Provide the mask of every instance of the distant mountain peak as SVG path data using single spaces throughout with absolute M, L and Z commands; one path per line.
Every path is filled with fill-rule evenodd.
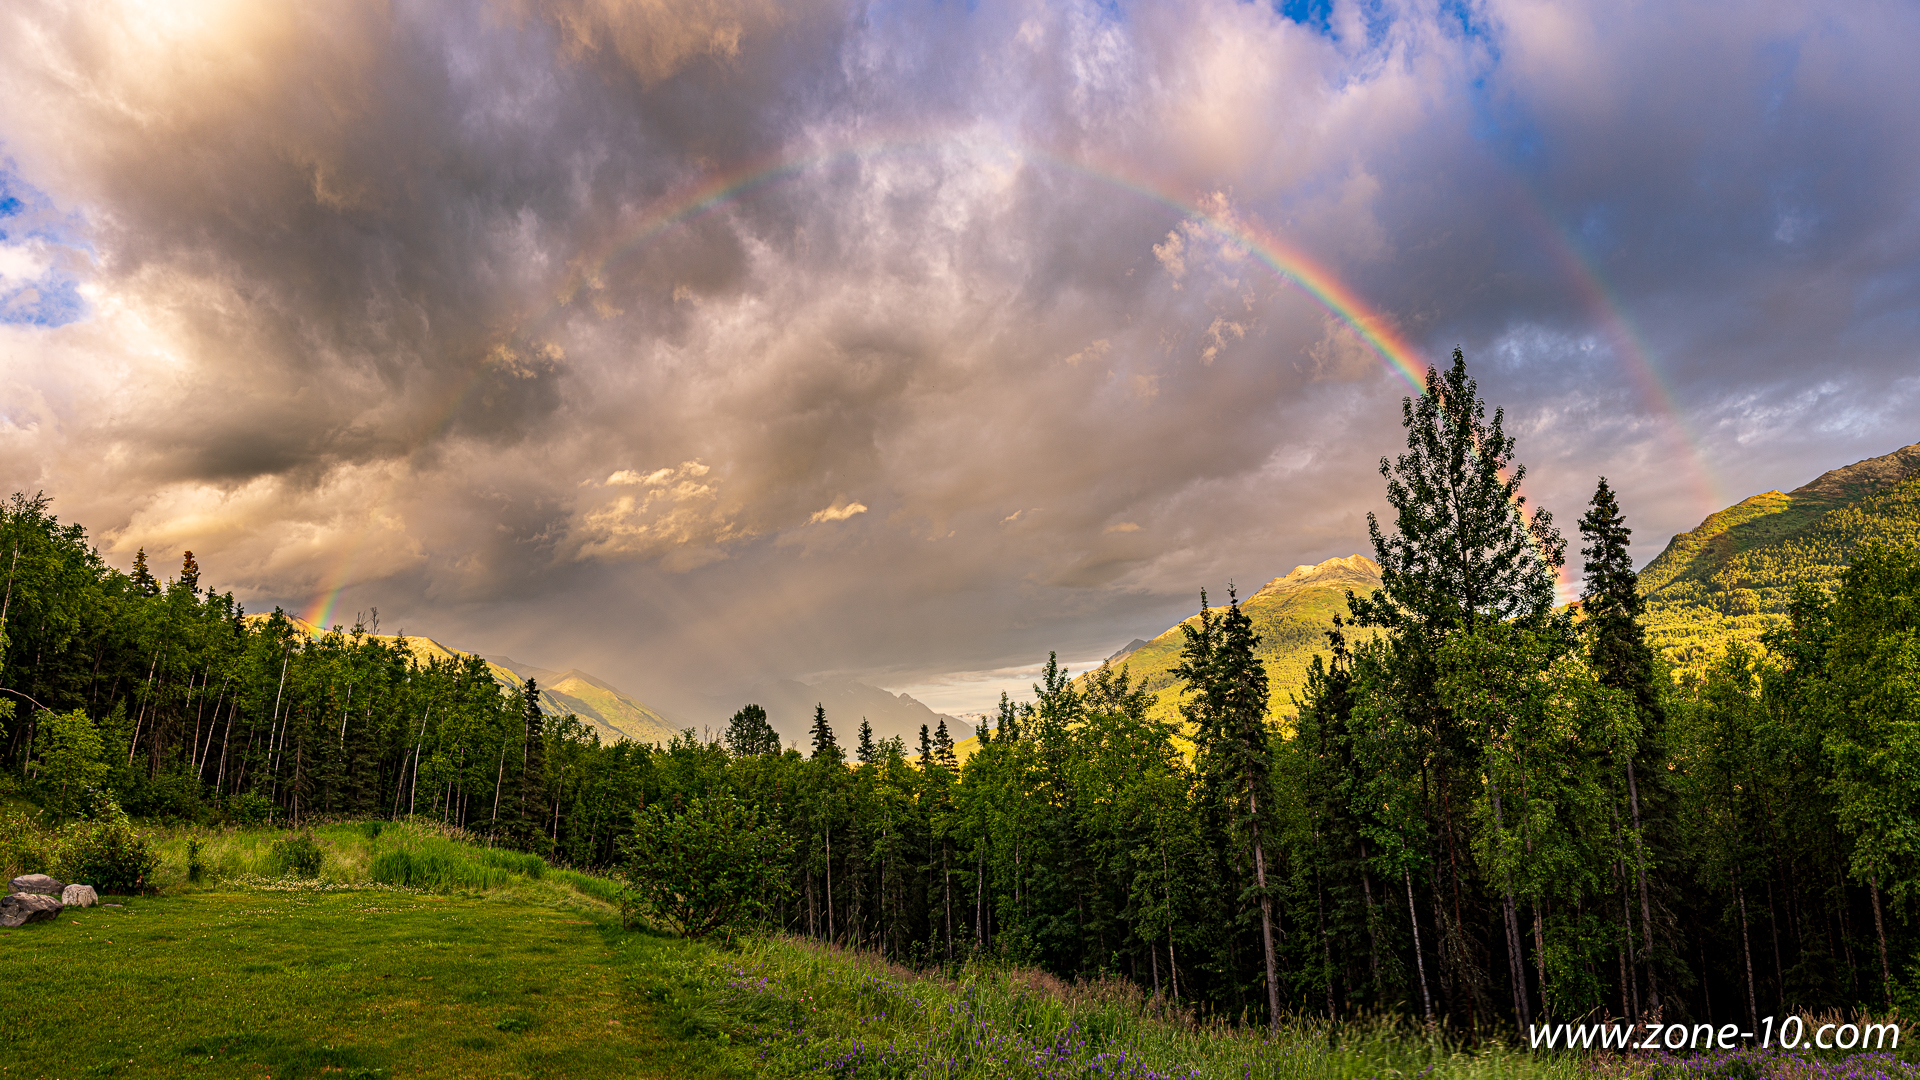
M 1248 599 L 1271 596 L 1303 588 L 1333 587 L 1358 591 L 1369 590 L 1379 587 L 1382 581 L 1380 564 L 1363 555 L 1355 554 L 1350 556 L 1332 558 L 1317 564 L 1302 564 L 1287 574 L 1268 583 Z
M 1797 500 L 1812 499 L 1829 502 L 1851 501 L 1883 491 L 1920 474 L 1920 442 L 1875 458 L 1865 459 L 1848 466 L 1826 472 L 1807 484 L 1787 494 Z
M 1142 639 L 1135 638 L 1106 659 L 1106 663 L 1112 664 L 1120 662 L 1133 653 L 1146 646 L 1149 643 Z

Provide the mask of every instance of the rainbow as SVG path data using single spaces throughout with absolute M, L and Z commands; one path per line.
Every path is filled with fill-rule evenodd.
M 1651 350 L 1627 316 L 1625 309 L 1601 270 L 1564 229 L 1555 224 L 1542 199 L 1530 186 L 1522 184 L 1524 197 L 1511 202 L 1525 208 L 1525 216 L 1605 334 L 1629 376 L 1651 411 L 1663 418 L 1692 479 L 1702 517 L 1715 512 L 1733 501 L 1706 465 L 1698 436 L 1693 432 L 1672 391 L 1651 360 Z
M 1393 320 L 1370 306 L 1331 269 L 1282 239 L 1225 211 L 1209 207 L 1167 185 L 1113 167 L 999 139 L 989 139 L 985 147 L 1017 159 L 1069 171 L 1164 206 L 1201 225 L 1299 289 L 1356 334 L 1390 374 L 1404 381 L 1416 394 L 1425 392 L 1428 364 L 1397 329 Z M 839 161 L 858 161 L 877 154 L 980 144 L 981 140 L 876 140 L 805 155 L 763 159 L 691 180 L 663 195 L 584 258 L 575 259 L 545 311 L 518 323 L 520 333 L 550 321 L 574 306 L 582 291 L 596 284 L 610 264 L 675 228 L 752 192 Z M 364 534 L 342 559 L 309 609 L 309 622 L 327 628 L 367 541 Z M 422 444 L 447 427 L 484 373 L 487 362 L 479 360 L 442 408 L 423 425 L 417 440 Z

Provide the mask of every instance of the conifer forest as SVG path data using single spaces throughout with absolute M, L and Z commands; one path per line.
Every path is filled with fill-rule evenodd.
M 1603 1016 L 1752 1024 L 1768 1014 L 1920 1004 L 1920 552 L 1865 545 L 1834 587 L 1802 583 L 1785 626 L 1679 673 L 1644 640 L 1643 600 L 1627 550 L 1633 497 L 1601 480 L 1571 531 L 1524 500 L 1518 447 L 1455 353 L 1404 406 L 1405 452 L 1380 464 L 1387 512 L 1369 526 L 1383 587 L 1349 599 L 1290 714 L 1272 715 L 1254 630 L 1234 591 L 1201 593 L 1201 617 L 1184 625 L 1178 724 L 1149 718 L 1150 696 L 1121 664 L 1075 678 L 1052 661 L 1029 701 L 1006 700 L 963 762 L 945 722 L 913 742 L 876 738 L 859 718 L 815 713 L 809 746 L 786 749 L 757 704 L 664 746 L 603 742 L 575 717 L 543 715 L 536 690 L 505 694 L 480 658 L 420 659 L 369 624 L 308 635 L 279 613 L 249 614 L 194 562 L 116 571 L 45 496 L 16 494 L 0 513 L 3 767 L 53 812 L 81 816 L 104 791 L 135 817 L 169 822 L 284 824 L 353 817 L 433 819 L 567 864 L 625 874 L 656 912 L 682 904 L 690 933 L 714 910 L 921 968 L 993 956 L 1073 978 L 1119 977 L 1213 1018 L 1260 1027 L 1292 1014 L 1396 1014 L 1475 1037 Z M 1580 585 L 1577 605 L 1555 595 L 1562 570 Z

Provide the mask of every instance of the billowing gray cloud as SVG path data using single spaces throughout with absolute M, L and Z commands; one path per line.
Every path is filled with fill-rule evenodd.
M 1298 563 L 1361 550 L 1406 385 L 1349 319 L 1439 359 L 1457 342 L 1520 436 L 1532 494 L 1570 526 L 1599 472 L 1621 489 L 1644 556 L 1724 502 L 1918 439 L 1920 275 L 1920 79 L 1899 48 L 1920 32 L 1911 6 L 1485 4 L 1336 4 L 1322 26 L 1244 2 L 876 5 L 758 0 L 510 0 L 277 8 L 209 1 L 171 6 L 14 4 L 0 18 L 0 147 L 12 216 L 0 216 L 0 479 L 49 491 L 118 558 L 187 547 L 254 606 L 381 608 L 386 622 L 546 665 L 592 669 L 671 709 L 772 680 L 833 674 L 895 685 L 1029 663 L 1050 648 L 1085 657 L 1158 629 L 1231 577 L 1248 590 Z

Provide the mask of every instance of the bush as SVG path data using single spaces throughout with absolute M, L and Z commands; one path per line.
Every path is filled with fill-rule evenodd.
M 99 893 L 128 895 L 150 891 L 159 856 L 153 849 L 148 835 L 137 831 L 116 806 L 115 812 L 97 820 L 70 825 L 61 838 L 56 864 L 56 876 L 67 882 L 92 885 Z
M 246 793 L 230 797 L 226 807 L 226 815 L 233 823 L 243 825 L 257 825 L 270 819 L 275 809 L 274 804 L 267 799 L 254 793 Z
M 202 881 L 205 875 L 206 868 L 202 858 L 202 853 L 205 845 L 203 840 L 198 837 L 189 837 L 186 842 L 187 850 L 187 869 L 188 881 L 196 883 Z
M 693 800 L 676 816 L 657 803 L 635 814 L 635 834 L 621 845 L 627 861 L 624 871 L 630 887 L 619 899 L 624 919 L 631 925 L 641 917 L 661 921 L 685 936 L 698 938 L 717 933 L 725 935 L 763 920 L 788 886 L 784 866 L 792 844 L 783 829 L 728 794 Z
M 318 876 L 323 860 L 323 854 L 312 833 L 308 832 L 299 834 L 291 834 L 273 843 L 271 850 L 271 860 L 282 872 L 294 877 L 311 878 Z
M 54 863 L 57 850 L 57 838 L 39 825 L 31 816 L 15 811 L 0 813 L 0 872 L 8 877 L 30 873 L 43 872 Z

